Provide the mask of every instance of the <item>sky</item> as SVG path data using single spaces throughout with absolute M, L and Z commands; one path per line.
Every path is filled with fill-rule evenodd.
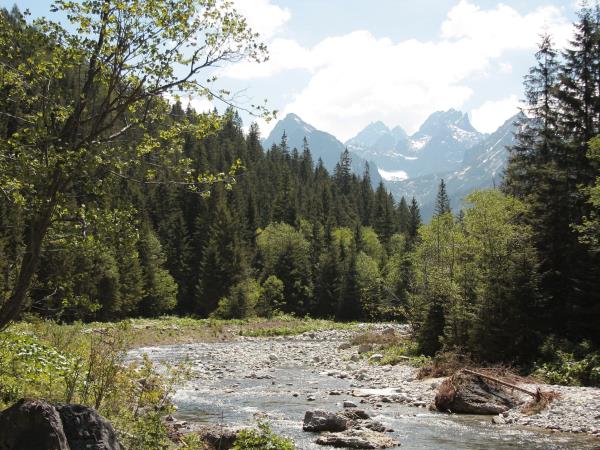
M 234 0 L 235 7 L 246 16 L 251 27 L 260 33 L 270 52 L 270 61 L 259 65 L 242 62 L 218 69 L 220 87 L 236 92 L 243 102 L 254 103 L 267 99 L 269 107 L 278 110 L 279 119 L 292 112 L 317 128 L 331 133 L 344 142 L 370 123 L 380 120 L 390 127 L 401 126 L 411 135 L 432 112 L 454 108 L 468 113 L 475 128 L 482 132 L 491 132 L 516 113 L 523 94 L 522 79 L 534 61 L 536 47 L 542 33 L 550 33 L 557 47 L 567 47 L 579 3 L 574 0 L 406 0 Z M 49 12 L 50 0 L 18 0 L 20 9 L 28 8 L 34 16 L 53 16 Z M 193 98 L 192 105 L 202 110 L 211 106 L 207 101 Z M 265 137 L 275 124 L 258 120 Z M 0 6 L 11 7 L 14 1 L 0 0 Z M 256 119 L 243 114 L 245 125 Z

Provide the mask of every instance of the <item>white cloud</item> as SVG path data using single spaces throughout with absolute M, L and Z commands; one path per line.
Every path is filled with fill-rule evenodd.
M 282 115 L 292 111 L 308 122 L 345 140 L 373 121 L 382 120 L 386 123 L 402 125 L 409 133 L 414 131 L 432 111 L 451 108 L 461 108 L 473 94 L 469 81 L 474 77 L 485 77 L 492 69 L 504 73 L 510 70 L 510 65 L 500 59 L 507 51 L 522 50 L 534 51 L 541 32 L 551 31 L 557 44 L 563 45 L 571 32 L 571 25 L 558 8 L 550 6 L 538 8 L 528 14 L 521 14 L 511 7 L 501 4 L 491 9 L 483 9 L 466 0 L 461 0 L 448 14 L 441 26 L 439 39 L 429 41 L 408 40 L 395 43 L 387 38 L 377 38 L 368 31 L 359 30 L 344 35 L 325 38 L 309 49 L 292 40 L 275 38 L 270 44 L 271 59 L 265 64 L 238 64 L 225 69 L 220 75 L 237 79 L 268 77 L 293 69 L 303 69 L 312 75 L 309 81 L 281 110 Z M 488 126 L 483 119 L 478 119 L 484 128 Z
M 496 55 L 507 49 L 527 49 L 534 48 L 535 44 L 540 41 L 540 33 L 547 32 L 552 34 L 556 45 L 562 46 L 566 44 L 571 33 L 570 24 L 563 16 L 559 7 L 551 6 L 540 7 L 530 13 L 523 15 L 509 6 L 502 4 L 498 4 L 495 9 L 483 10 L 467 0 L 461 0 L 458 5 L 451 9 L 441 28 L 441 35 L 444 39 L 453 40 L 466 39 L 477 42 L 479 47 L 492 55 Z
M 268 39 L 278 32 L 291 17 L 289 9 L 280 7 L 276 5 L 272 4 L 270 0 L 234 0 L 234 8 L 245 17 L 252 30 L 259 33 L 262 39 Z
M 477 108 L 471 111 L 471 122 L 476 129 L 482 132 L 493 132 L 508 119 L 517 113 L 522 105 L 517 95 L 513 94 L 503 99 L 487 101 Z
M 499 71 L 504 74 L 508 74 L 512 73 L 513 69 L 512 65 L 510 63 L 504 62 L 500 62 L 499 65 Z
M 172 94 L 168 93 L 163 95 L 169 103 L 174 104 L 178 99 L 181 103 L 183 110 L 190 106 L 198 113 L 210 112 L 215 106 L 212 102 L 205 97 L 182 96 L 178 94 Z

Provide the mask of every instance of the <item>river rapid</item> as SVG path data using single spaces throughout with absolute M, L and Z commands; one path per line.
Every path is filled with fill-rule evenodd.
M 402 449 L 600 449 L 600 437 L 587 433 L 565 433 L 529 426 L 536 425 L 535 418 L 531 421 L 516 419 L 513 424 L 493 425 L 491 417 L 443 414 L 428 410 L 440 380 L 415 380 L 415 369 L 407 365 L 375 366 L 356 356 L 356 347 L 340 350 L 339 345 L 349 342 L 354 332 L 341 330 L 327 330 L 290 337 L 264 338 L 241 337 L 229 342 L 184 344 L 139 348 L 130 352 L 129 359 L 136 360 L 146 354 L 155 362 L 176 363 L 186 361 L 192 366 L 193 379 L 178 388 L 173 398 L 178 409 L 175 418 L 189 423 L 192 430 L 196 424 L 218 423 L 230 426 L 253 425 L 257 419 L 267 420 L 275 431 L 293 439 L 297 449 L 325 449 L 314 443 L 317 435 L 301 431 L 304 414 L 309 409 L 342 410 L 344 401 L 350 401 L 393 430 L 389 435 L 400 442 Z M 378 330 L 389 329 L 390 325 L 381 325 Z M 600 411 L 597 424 L 600 430 Z

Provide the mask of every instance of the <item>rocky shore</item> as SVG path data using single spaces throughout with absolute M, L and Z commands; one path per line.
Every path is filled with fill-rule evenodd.
M 232 343 L 221 345 L 202 343 L 188 345 L 185 349 L 190 356 L 202 352 L 204 358 L 192 361 L 194 379 L 198 381 L 228 379 L 269 380 L 274 387 L 280 383 L 276 376 L 276 368 L 302 368 L 316 374 L 347 381 L 349 389 L 335 390 L 324 390 L 314 385 L 290 386 L 286 393 L 292 397 L 300 397 L 309 402 L 322 400 L 327 397 L 338 396 L 340 405 L 366 407 L 374 411 L 385 409 L 386 404 L 397 403 L 417 408 L 424 412 L 432 405 L 442 378 L 420 380 L 416 378 L 417 369 L 407 364 L 389 365 L 375 365 L 358 352 L 358 346 L 349 344 L 358 331 L 342 330 L 324 330 L 292 336 L 267 338 L 239 337 Z M 539 427 L 547 430 L 590 434 L 600 437 L 600 389 L 542 385 L 522 386 L 534 390 L 539 387 L 544 391 L 554 391 L 560 394 L 546 409 L 534 415 L 525 415 L 518 406 L 497 416 L 481 416 L 483 420 L 494 423 L 499 427 Z M 380 333 L 407 333 L 404 325 L 368 325 L 368 331 Z M 230 389 L 233 393 L 236 388 L 235 384 Z

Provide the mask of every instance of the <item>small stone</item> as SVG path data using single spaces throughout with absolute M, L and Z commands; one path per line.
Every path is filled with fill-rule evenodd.
M 358 352 L 359 354 L 366 353 L 372 351 L 373 351 L 373 345 L 371 344 L 360 344 L 358 348 Z
M 369 362 L 378 362 L 382 360 L 383 359 L 383 355 L 379 353 L 378 353 L 371 355 L 369 358 Z
M 343 407 L 346 408 L 355 408 L 357 407 L 356 403 L 353 402 L 348 400 L 345 400 L 343 403 Z

